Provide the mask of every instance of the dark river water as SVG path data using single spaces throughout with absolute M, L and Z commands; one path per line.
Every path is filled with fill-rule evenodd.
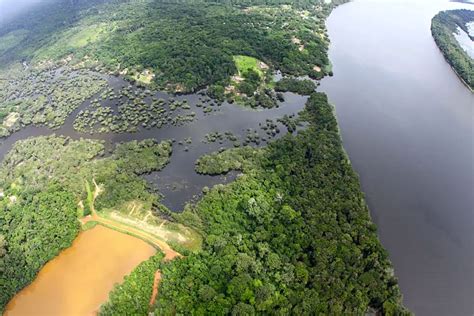
M 94 96 L 85 102 L 69 116 L 61 128 L 54 130 L 40 126 L 27 126 L 6 138 L 0 140 L 0 162 L 16 142 L 31 137 L 56 134 L 69 137 L 73 139 L 86 138 L 103 140 L 108 153 L 112 150 L 116 143 L 152 138 L 158 140 L 174 140 L 173 152 L 170 163 L 162 170 L 144 176 L 163 196 L 162 203 L 174 211 L 182 211 L 186 203 L 196 201 L 205 186 L 211 187 L 216 184 L 224 183 L 236 177 L 236 173 L 220 176 L 199 175 L 194 171 L 195 161 L 204 154 L 217 151 L 222 148 L 232 148 L 234 143 L 227 139 L 210 143 L 205 141 L 207 134 L 217 132 L 221 133 L 230 132 L 237 138 L 237 142 L 242 144 L 249 133 L 259 133 L 260 143 L 249 143 L 253 146 L 264 145 L 269 141 L 280 137 L 286 133 L 287 129 L 276 120 L 286 115 L 295 115 L 303 109 L 307 97 L 289 93 L 284 93 L 285 102 L 279 102 L 279 106 L 271 109 L 252 109 L 241 106 L 225 103 L 220 106 L 214 105 L 212 113 L 204 113 L 203 108 L 197 105 L 202 97 L 198 94 L 192 94 L 180 96 L 173 96 L 158 91 L 154 95 L 165 100 L 172 97 L 177 100 L 187 100 L 190 106 L 190 111 L 197 113 L 194 121 L 180 126 L 166 125 L 160 128 L 153 128 L 149 129 L 141 128 L 136 133 L 100 133 L 94 134 L 80 133 L 73 128 L 73 122 L 80 110 L 90 108 L 90 101 Z M 111 76 L 106 76 L 109 86 L 117 90 L 129 84 L 123 79 Z M 268 134 L 263 128 L 268 120 L 272 120 L 279 129 L 279 133 L 273 136 Z M 119 101 L 108 100 L 103 104 L 114 108 L 118 105 Z M 193 141 L 190 145 L 184 142 L 189 138 Z
M 460 82 L 435 45 L 430 32 L 430 20 L 440 10 L 463 7 L 474 9 L 473 5 L 434 1 L 361 1 L 352 2 L 339 7 L 331 14 L 327 24 L 332 43 L 329 52 L 335 75 L 323 80 L 320 90 L 326 91 L 335 106 L 345 146 L 355 169 L 359 173 L 373 219 L 378 226 L 381 241 L 389 253 L 398 277 L 406 306 L 418 315 L 474 315 L 474 116 L 474 95 Z

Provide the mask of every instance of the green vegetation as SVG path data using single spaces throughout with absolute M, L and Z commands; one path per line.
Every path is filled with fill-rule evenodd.
M 303 124 L 304 123 L 301 117 L 293 115 L 287 116 L 289 115 L 284 115 L 283 117 L 278 119 L 277 121 L 284 125 L 289 133 L 294 133 L 292 132 L 296 131 L 297 127 L 301 127 Z
M 309 95 L 313 93 L 316 89 L 316 85 L 313 81 L 306 79 L 300 80 L 293 78 L 284 78 L 276 83 L 275 89 L 276 91 L 285 92 L 289 91 L 295 93 L 302 95 Z
M 32 192 L 39 191 L 53 180 L 57 182 L 74 194 L 80 200 L 87 200 L 86 182 L 92 184 L 94 180 L 103 186 L 104 192 L 95 200 L 96 208 L 119 208 L 121 203 L 131 200 L 138 199 L 147 204 L 149 208 L 158 201 L 156 195 L 148 193 L 146 180 L 140 179 L 139 175 L 145 173 L 162 169 L 168 163 L 172 148 L 170 142 L 157 143 L 153 140 L 135 141 L 118 145 L 111 157 L 96 159 L 92 158 L 102 154 L 104 149 L 101 142 L 92 140 L 73 140 L 63 137 L 50 136 L 33 138 L 17 142 L 14 147 L 5 158 L 0 169 L 1 180 L 0 185 L 5 191 L 14 189 L 24 192 Z
M 278 97 L 275 92 L 271 89 L 273 85 L 273 73 L 265 63 L 255 58 L 248 56 L 239 55 L 234 57 L 234 61 L 237 68 L 237 74 L 231 78 L 229 85 L 224 88 L 216 84 L 210 87 L 208 91 L 209 95 L 220 100 L 226 99 L 230 102 L 236 102 L 247 106 L 256 107 L 271 108 L 277 106 Z
M 262 62 L 255 58 L 254 57 L 238 55 L 239 56 L 234 56 L 233 59 L 237 68 L 238 74 L 242 76 L 250 72 L 254 72 L 258 74 L 259 77 L 263 77 L 264 75 L 261 64 Z
M 149 304 L 152 293 L 155 272 L 159 269 L 163 258 L 163 254 L 159 252 L 148 260 L 142 263 L 137 267 L 133 271 L 130 275 L 125 278 L 122 284 L 116 286 L 109 295 L 109 301 L 100 307 L 99 315 L 148 315 Z
M 74 196 L 59 185 L 50 184 L 42 187 L 40 191 L 34 194 L 14 186 L 2 193 L 8 196 L 0 200 L 0 235 L 2 239 L 3 249 L 0 253 L 0 313 L 14 294 L 32 281 L 41 267 L 47 262 L 53 258 L 62 250 L 70 245 L 79 231 L 79 225 L 76 215 L 77 202 Z
M 266 74 L 278 69 L 285 74 L 299 76 L 308 75 L 315 78 L 321 78 L 330 65 L 327 56 L 328 42 L 324 22 L 333 5 L 318 0 L 300 1 L 296 3 L 288 1 L 247 1 L 236 4 L 205 1 L 174 3 L 146 0 L 120 1 L 98 4 L 94 0 L 82 1 L 78 4 L 58 0 L 59 4 L 50 4 L 39 7 L 34 14 L 26 14 L 0 32 L 0 38 L 9 38 L 0 54 L 0 63 L 5 65 L 12 61 L 25 59 L 36 64 L 47 61 L 67 63 L 123 75 L 131 80 L 173 91 L 184 92 L 194 91 L 205 86 L 211 86 L 210 95 L 222 98 L 226 94 L 229 99 L 256 106 L 274 106 L 273 94 L 264 88 L 271 88 L 271 77 Z M 235 91 L 247 97 L 242 99 L 232 91 L 233 77 L 240 72 L 241 76 L 247 75 L 246 82 Z M 251 78 L 253 72 L 257 73 L 262 86 L 257 92 Z
M 474 22 L 474 11 L 465 9 L 460 10 L 444 11 L 437 14 L 432 20 L 431 29 L 433 37 L 436 43 L 447 61 L 459 76 L 471 90 L 474 90 L 474 61 L 460 45 L 453 33 L 458 33 L 458 28 L 469 34 L 466 24 L 470 22 Z M 470 40 L 474 40 L 472 36 Z
M 205 155 L 199 158 L 196 162 L 196 172 L 203 174 L 215 175 L 227 173 L 232 170 L 243 171 L 247 169 L 257 161 L 259 160 L 261 151 L 249 146 L 237 148 L 226 150 L 220 153 Z
M 28 31 L 20 29 L 11 32 L 7 34 L 0 37 L 0 55 L 1 55 L 8 51 L 9 49 L 18 45 L 25 39 L 28 34 Z
M 215 186 L 195 207 L 190 207 L 176 217 L 199 230 L 205 236 L 203 251 L 169 263 L 164 268 L 155 313 L 238 314 L 273 313 L 292 314 L 363 314 L 372 309 L 391 315 L 407 313 L 400 303 L 400 293 L 386 254 L 378 240 L 375 227 L 371 222 L 357 178 L 342 148 L 335 118 L 325 95 L 313 93 L 306 106 L 305 116 L 311 125 L 296 136 L 288 135 L 260 150 L 255 160 L 247 160 L 243 175 L 231 184 Z M 233 149 L 228 152 L 204 157 L 198 163 L 199 170 L 213 174 L 239 167 L 241 156 L 247 149 Z
M 58 40 L 47 46 L 45 46 L 38 50 L 35 54 L 37 60 L 58 59 L 81 48 L 106 38 L 107 26 L 103 24 L 89 24 L 83 23 L 83 24 L 69 28 L 65 31 L 57 34 Z
M 190 110 L 190 106 L 186 100 L 182 101 L 176 100 L 172 98 L 166 101 L 163 99 L 155 97 L 153 91 L 128 86 L 116 92 L 111 88 L 104 90 L 99 97 L 91 100 L 91 107 L 80 111 L 77 116 L 74 122 L 74 128 L 81 132 L 93 134 L 95 133 L 122 132 L 136 132 L 140 127 L 148 129 L 153 128 L 160 128 L 166 126 L 180 126 L 193 121 L 195 118 L 196 113 Z M 110 106 L 103 104 L 115 100 L 119 101 L 116 111 Z
M 18 130 L 27 125 L 33 124 L 38 125 L 45 125 L 51 128 L 59 128 L 65 121 L 69 114 L 83 102 L 104 87 L 106 83 L 98 74 L 87 70 L 75 71 L 66 67 L 58 68 L 54 67 L 40 68 L 25 68 L 21 65 L 17 64 L 5 70 L 0 72 L 0 115 L 0 137 L 7 136 L 12 132 Z
M 117 229 L 129 226 L 170 243 L 187 257 L 163 263 L 161 253 L 141 264 L 110 295 L 110 300 L 99 312 L 105 315 L 233 314 L 238 315 L 269 314 L 350 314 L 380 313 L 390 315 L 408 314 L 401 304 L 401 296 L 387 256 L 378 239 L 355 174 L 343 149 L 334 115 L 325 95 L 314 92 L 314 82 L 292 78 L 307 76 L 317 79 L 331 72 L 327 54 L 328 42 L 324 22 L 332 7 L 318 0 L 291 1 L 287 0 L 211 1 L 175 3 L 147 0 L 116 1 L 97 4 L 91 0 L 75 5 L 75 1 L 59 2 L 64 5 L 47 5 L 0 31 L 0 38 L 7 39 L 0 50 L 0 60 L 8 79 L 0 85 L 0 117 L 5 135 L 26 124 L 43 124 L 55 128 L 84 100 L 100 93 L 91 103 L 90 108 L 79 113 L 74 123 L 75 129 L 85 132 L 122 132 L 192 121 L 193 113 L 176 111 L 190 110 L 188 102 L 156 99 L 151 91 L 126 87 L 118 91 L 102 88 L 106 85 L 97 71 L 119 74 L 145 85 L 180 92 L 190 92 L 208 86 L 201 94 L 199 106 L 208 114 L 225 99 L 254 107 L 271 108 L 284 98 L 273 89 L 311 95 L 300 117 L 285 116 L 276 122 L 269 120 L 259 126 L 266 136 L 251 128 L 246 130 L 241 146 L 232 132 L 206 134 L 206 143 L 231 141 L 236 148 L 202 156 L 196 162 L 196 172 L 213 175 L 236 170 L 242 172 L 233 183 L 203 190 L 204 196 L 194 205 L 188 204 L 182 213 L 171 214 L 141 175 L 162 169 L 170 161 L 172 142 L 134 141 L 117 145 L 110 156 L 105 157 L 105 147 L 101 141 L 52 136 L 32 138 L 17 142 L 0 165 L 0 308 L 20 289 L 31 281 L 42 265 L 71 243 L 79 230 L 77 218 L 97 209 L 104 225 L 113 220 Z M 162 271 L 159 295 L 154 306 L 149 306 L 154 274 L 159 267 Z M 258 145 L 280 133 L 278 122 L 286 126 L 290 133 L 262 148 L 256 149 L 245 145 Z M 273 83 L 273 73 L 277 69 L 290 78 Z M 110 100 L 119 100 L 117 110 L 107 105 Z M 24 58 L 33 64 L 8 64 Z M 305 122 L 307 129 L 291 134 Z M 206 93 L 218 101 L 211 103 Z M 24 84 L 26 93 L 18 91 Z

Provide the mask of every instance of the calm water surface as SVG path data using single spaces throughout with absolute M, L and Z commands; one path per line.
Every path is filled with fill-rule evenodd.
M 266 138 L 258 145 L 265 145 L 267 141 L 280 137 L 285 134 L 288 129 L 276 120 L 286 115 L 295 115 L 304 108 L 307 97 L 289 93 L 284 93 L 285 101 L 280 103 L 278 107 L 270 109 L 252 109 L 226 103 L 213 107 L 213 112 L 206 114 L 202 109 L 196 105 L 200 102 L 198 93 L 181 96 L 173 96 L 160 92 L 156 92 L 156 96 L 165 99 L 172 97 L 178 100 L 187 100 L 191 108 L 196 114 L 196 119 L 192 122 L 179 126 L 167 125 L 163 127 L 147 129 L 141 128 L 136 133 L 107 133 L 87 134 L 76 131 L 73 127 L 73 123 L 79 111 L 89 108 L 91 98 L 85 102 L 72 113 L 61 128 L 54 130 L 40 126 L 28 126 L 14 133 L 6 138 L 0 139 L 0 162 L 16 142 L 27 138 L 53 134 L 67 136 L 73 139 L 86 138 L 103 140 L 107 150 L 111 150 L 117 143 L 152 138 L 158 140 L 175 140 L 172 157 L 169 164 L 160 172 L 154 172 L 144 177 L 163 194 L 162 203 L 174 211 L 181 211 L 187 202 L 194 201 L 200 196 L 203 187 L 225 182 L 235 177 L 235 173 L 225 176 L 213 176 L 199 175 L 194 171 L 195 161 L 202 155 L 216 151 L 222 148 L 233 148 L 233 143 L 227 140 L 221 142 L 209 143 L 204 142 L 206 134 L 217 132 L 223 133 L 227 131 L 232 132 L 241 144 L 249 131 L 257 132 L 260 136 Z M 280 133 L 270 138 L 262 128 L 267 120 L 271 120 L 278 126 Z M 128 84 L 121 78 L 108 76 L 109 85 L 117 90 Z M 191 138 L 193 143 L 180 145 L 178 144 L 187 138 Z M 114 108 L 120 103 L 107 101 L 106 105 Z
M 474 97 L 460 81 L 445 61 L 431 37 L 430 20 L 440 10 L 464 7 L 474 9 L 472 5 L 435 1 L 380 1 L 360 0 L 339 7 L 331 15 L 327 24 L 332 43 L 329 54 L 334 67 L 334 77 L 324 79 L 321 86 L 335 106 L 345 146 L 356 170 L 360 175 L 363 189 L 366 193 L 372 216 L 378 226 L 380 239 L 388 251 L 398 277 L 406 306 L 418 315 L 474 315 L 474 120 Z

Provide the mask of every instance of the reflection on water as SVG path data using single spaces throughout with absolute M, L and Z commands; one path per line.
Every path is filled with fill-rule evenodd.
M 460 45 L 469 56 L 474 59 L 474 41 L 470 38 L 469 34 L 459 27 L 457 29 L 457 33 L 453 33 L 456 39 L 459 43 Z M 468 27 L 469 33 L 474 35 L 474 22 L 468 24 Z
M 42 268 L 34 281 L 15 296 L 8 304 L 4 316 L 26 316 L 30 315 L 43 316 L 61 316 L 90 315 L 97 311 L 102 303 L 106 301 L 109 293 L 115 284 L 121 282 L 124 276 L 128 274 L 141 262 L 153 255 L 156 249 L 139 239 L 101 226 L 97 226 L 90 230 L 80 233 L 73 243 L 71 247 L 63 251 L 55 258 L 49 262 Z
M 345 147 L 356 170 L 360 175 L 363 189 L 366 194 L 372 217 L 378 226 L 380 239 L 389 253 L 399 280 L 405 304 L 418 315 L 474 315 L 474 309 L 474 118 L 474 95 L 462 84 L 445 60 L 433 40 L 430 31 L 431 18 L 441 10 L 464 7 L 473 9 L 472 6 L 433 0 L 416 1 L 400 0 L 367 0 L 348 3 L 336 9 L 327 21 L 331 44 L 329 54 L 334 67 L 334 76 L 323 80 L 321 86 L 335 106 Z

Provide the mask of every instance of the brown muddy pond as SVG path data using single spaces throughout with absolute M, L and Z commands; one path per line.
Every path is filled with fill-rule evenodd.
M 93 315 L 108 298 L 109 293 L 113 288 L 114 284 L 121 283 L 124 277 L 130 273 L 138 264 L 147 259 L 155 253 L 156 249 L 139 239 L 101 226 L 97 226 L 87 231 L 81 232 L 70 247 L 62 252 L 42 268 L 34 281 L 15 296 L 7 305 L 4 315 L 8 316 L 49 315 L 66 315 L 70 316 L 81 315 Z

